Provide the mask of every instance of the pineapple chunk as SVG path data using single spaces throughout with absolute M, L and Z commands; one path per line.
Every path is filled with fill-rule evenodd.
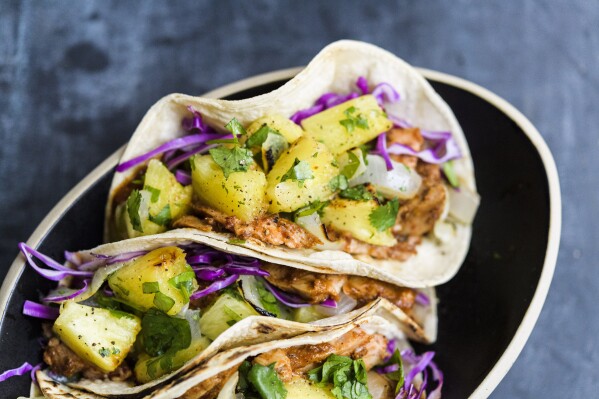
M 134 371 L 137 381 L 143 384 L 161 377 L 183 366 L 188 361 L 196 356 L 209 346 L 211 341 L 207 337 L 203 337 L 194 340 L 188 348 L 177 351 L 174 355 L 168 354 L 155 357 L 151 357 L 145 353 L 140 356 L 134 367 Z
M 139 318 L 128 313 L 81 305 L 71 301 L 66 301 L 61 308 L 60 315 L 54 323 L 53 330 L 65 344 L 79 356 L 107 372 L 114 371 L 122 362 L 130 351 L 141 328 L 141 322 Z
M 311 381 L 301 378 L 296 378 L 284 384 L 287 394 L 286 399 L 334 399 L 335 397 L 331 392 L 331 388 L 329 385 L 325 386 L 321 386 Z
M 366 201 L 358 201 L 343 199 L 336 199 L 332 201 L 323 209 L 322 220 L 325 225 L 329 226 L 338 231 L 346 232 L 358 239 L 367 243 L 383 246 L 394 246 L 397 242 L 389 229 L 382 231 L 377 230 L 370 222 L 370 215 L 373 210 L 377 209 L 379 205 L 374 200 Z
M 143 189 L 133 191 L 126 202 L 119 205 L 115 212 L 117 230 L 120 234 L 119 238 L 129 238 L 160 233 L 166 231 L 171 221 L 186 213 L 191 202 L 192 186 L 182 186 L 164 164 L 154 158 L 149 163 L 145 176 Z
M 291 144 L 298 140 L 304 133 L 301 127 L 296 124 L 289 119 L 279 114 L 272 114 L 274 115 L 269 115 L 259 118 L 252 122 L 246 130 L 249 137 L 265 125 L 278 132 L 286 139 L 289 144 Z
M 340 154 L 352 148 L 365 143 L 377 137 L 380 133 L 388 131 L 393 125 L 372 95 L 364 95 L 331 108 L 303 120 L 302 125 L 307 136 L 311 137 L 315 140 L 323 143 L 335 154 Z
M 231 289 L 222 294 L 216 301 L 200 318 L 200 323 L 202 334 L 213 340 L 217 338 L 222 333 L 237 322 L 249 316 L 258 315 L 257 311 L 248 303 L 245 301 L 237 291 Z
M 335 159 L 326 146 L 307 137 L 302 137 L 287 151 L 281 155 L 267 176 L 267 195 L 269 202 L 269 212 L 273 213 L 284 212 L 291 212 L 318 200 L 322 201 L 330 198 L 333 192 L 329 185 L 330 180 L 339 174 L 339 170 L 335 165 Z M 287 173 L 292 169 L 298 160 L 309 166 L 311 177 L 301 181 L 290 178 L 282 181 Z
M 233 172 L 226 179 L 220 166 L 216 164 L 210 155 L 195 156 L 192 162 L 192 181 L 194 193 L 203 203 L 228 215 L 239 217 L 243 221 L 249 221 L 258 217 L 265 211 L 266 205 L 265 199 L 266 179 L 265 174 L 259 170 L 248 170 L 244 172 Z
M 155 307 L 169 315 L 174 315 L 180 312 L 184 305 L 189 302 L 189 295 L 197 289 L 197 282 L 193 271 L 186 261 L 184 251 L 177 247 L 164 247 L 155 250 L 135 260 L 113 273 L 108 279 L 108 284 L 118 297 L 131 306 L 142 311 Z

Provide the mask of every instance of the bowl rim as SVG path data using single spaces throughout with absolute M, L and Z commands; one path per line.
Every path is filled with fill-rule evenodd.
M 556 265 L 559 247 L 562 221 L 560 184 L 556 165 L 549 148 L 539 132 L 523 114 L 507 101 L 484 87 L 459 77 L 441 72 L 423 68 L 416 68 L 425 78 L 464 90 L 486 101 L 501 111 L 518 125 L 536 149 L 544 166 L 548 182 L 550 203 L 548 239 L 543 267 L 535 292 L 521 323 L 506 349 L 491 370 L 469 398 L 487 398 L 505 376 L 516 360 L 528 339 L 540 314 L 550 286 Z M 63 214 L 72 206 L 75 201 L 99 179 L 116 166 L 117 162 L 125 148 L 125 144 L 103 161 L 65 195 L 45 217 L 27 240 L 27 244 L 36 248 Z M 218 98 L 258 86 L 291 78 L 304 68 L 294 67 L 256 75 L 221 86 L 202 95 L 204 97 Z M 8 302 L 25 267 L 25 258 L 19 253 L 13 262 L 0 288 L 0 320 L 4 319 Z

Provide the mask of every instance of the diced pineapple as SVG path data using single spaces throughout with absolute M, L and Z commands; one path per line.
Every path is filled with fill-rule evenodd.
M 184 251 L 177 247 L 164 247 L 155 250 L 135 260 L 113 273 L 108 279 L 108 284 L 119 298 L 134 308 L 144 311 L 154 307 L 170 315 L 176 315 L 189 300 L 189 295 L 197 289 L 197 282 L 193 271 L 186 261 Z
M 208 310 L 204 312 L 200 319 L 200 323 L 202 334 L 213 340 L 217 338 L 222 333 L 237 322 L 249 316 L 258 315 L 257 311 L 248 303 L 245 301 L 237 291 L 227 290 L 216 301 Z
M 160 233 L 166 231 L 171 221 L 186 213 L 191 202 L 192 186 L 182 186 L 164 164 L 154 158 L 149 163 L 145 176 L 143 189 L 133 191 L 125 203 L 119 205 L 115 211 L 116 225 L 120 238 L 129 238 Z
M 305 119 L 301 123 L 306 135 L 317 141 L 324 143 L 333 153 L 340 154 L 352 148 L 372 140 L 380 134 L 389 130 L 393 124 L 386 116 L 372 95 L 365 95 L 343 103 Z
M 183 366 L 188 361 L 196 356 L 209 346 L 211 341 L 207 337 L 202 337 L 192 341 L 191 345 L 185 349 L 177 351 L 174 355 L 168 354 L 155 357 L 151 357 L 145 353 L 140 356 L 134 367 L 134 371 L 137 381 L 143 384 L 161 377 Z
M 316 307 L 317 306 L 311 305 L 313 306 L 302 307 L 294 309 L 293 314 L 293 320 L 297 322 L 305 323 L 309 323 L 326 317 L 321 314 Z
M 266 205 L 265 199 L 266 177 L 262 171 L 250 169 L 244 172 L 233 172 L 226 179 L 220 166 L 216 164 L 210 155 L 195 156 L 192 162 L 192 182 L 194 192 L 201 202 L 228 215 L 239 217 L 242 221 L 249 221 L 258 217 L 265 211 Z
M 71 301 L 67 301 L 62 306 L 59 316 L 54 323 L 53 330 L 63 342 L 80 357 L 92 363 L 107 372 L 114 371 L 122 362 L 130 351 L 141 328 L 141 322 L 139 318 L 128 313 L 81 305 Z
M 279 114 L 272 114 L 274 115 L 269 115 L 259 118 L 250 124 L 246 130 L 248 136 L 251 136 L 263 126 L 265 125 L 279 132 L 286 139 L 289 144 L 291 144 L 298 140 L 304 133 L 301 127 L 296 124 L 289 119 Z
M 339 174 L 339 170 L 335 165 L 335 159 L 326 146 L 307 137 L 302 137 L 287 151 L 281 155 L 267 176 L 268 185 L 267 190 L 267 195 L 269 202 L 269 212 L 273 213 L 294 211 L 308 204 L 318 200 L 323 201 L 329 199 L 333 193 L 329 185 L 330 180 Z M 301 181 L 290 179 L 281 181 L 297 161 L 308 163 L 312 177 Z
M 286 399 L 333 399 L 336 397 L 331 392 L 331 388 L 329 385 L 325 386 L 321 386 L 313 382 L 303 378 L 296 378 L 284 384 L 287 391 Z
M 338 231 L 346 232 L 350 234 L 354 237 L 367 243 L 384 246 L 394 246 L 397 242 L 389 229 L 382 231 L 378 231 L 370 222 L 370 216 L 371 212 L 379 207 L 376 201 L 372 200 L 368 201 L 358 201 L 343 199 L 336 199 L 332 201 L 323 209 L 322 220 L 325 225 L 329 226 Z

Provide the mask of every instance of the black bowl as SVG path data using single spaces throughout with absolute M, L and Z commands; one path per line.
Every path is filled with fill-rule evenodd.
M 440 300 L 438 342 L 430 347 L 417 346 L 417 350 L 433 350 L 437 352 L 436 359 L 445 375 L 443 398 L 487 397 L 506 374 L 520 352 L 532 330 L 544 302 L 554 270 L 559 242 L 561 215 L 558 177 L 552 157 L 538 132 L 517 110 L 487 90 L 457 78 L 435 72 L 422 70 L 424 74 L 453 110 L 465 133 L 473 156 L 477 184 L 482 200 L 474 225 L 472 243 L 466 261 L 455 278 L 438 289 Z M 90 248 L 101 243 L 105 202 L 111 179 L 120 151 L 116 152 L 67 194 L 44 220 L 29 240 L 29 244 L 58 260 L 63 259 L 63 251 Z M 40 294 L 52 289 L 52 284 L 24 266 L 24 259 L 18 256 L 4 281 L 0 296 L 0 307 L 3 316 L 0 322 L 0 371 L 15 367 L 25 361 L 36 363 L 42 360 L 39 342 L 41 323 L 36 319 L 22 316 L 21 312 L 25 299 L 37 301 Z M 241 99 L 267 92 L 279 86 L 296 73 L 296 69 L 275 72 L 244 80 L 211 92 L 212 96 Z M 0 396 L 5 398 L 28 394 L 29 377 L 18 377 L 0 384 Z

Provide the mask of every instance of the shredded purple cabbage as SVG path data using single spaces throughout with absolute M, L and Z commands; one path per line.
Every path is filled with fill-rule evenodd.
M 206 288 L 202 290 L 197 291 L 189 297 L 193 300 L 201 298 L 211 294 L 229 286 L 236 282 L 240 275 L 231 275 L 221 280 L 218 280 L 211 284 Z
M 41 253 L 22 242 L 18 244 L 19 248 L 26 258 L 29 265 L 44 278 L 54 281 L 58 281 L 63 279 L 68 276 L 77 276 L 85 278 L 86 277 L 91 278 L 94 274 L 91 272 L 74 270 L 60 264 L 51 258 Z M 38 266 L 32 258 L 35 257 L 53 270 L 49 270 Z
M 161 145 L 153 150 L 120 164 L 116 168 L 116 172 L 123 172 L 152 158 L 159 155 L 164 155 L 164 160 L 169 169 L 173 168 L 197 153 L 204 153 L 214 146 L 205 144 L 209 140 L 231 138 L 232 134 L 220 134 L 203 122 L 201 114 L 191 106 L 187 107 L 192 114 L 192 118 L 183 118 L 182 123 L 183 129 L 191 134 L 187 136 L 174 139 Z M 180 150 L 180 154 L 176 155 Z
M 59 309 L 55 307 L 46 306 L 32 301 L 26 300 L 23 307 L 23 314 L 25 315 L 43 319 L 54 320 L 59 316 Z
M 83 280 L 83 287 L 76 290 L 69 289 L 67 288 L 68 292 L 61 295 L 57 293 L 57 294 L 51 296 L 47 296 L 42 300 L 45 302 L 56 302 L 54 303 L 62 302 L 74 298 L 87 290 L 88 286 L 90 280 L 85 279 L 87 280 Z
M 381 156 L 385 161 L 386 167 L 388 171 L 393 170 L 393 165 L 388 152 L 386 142 L 386 133 L 382 132 L 384 133 L 379 134 L 377 138 L 377 143 L 376 150 L 370 152 Z
M 35 367 L 33 366 L 27 362 L 25 362 L 20 366 L 16 368 L 4 371 L 0 376 L 0 382 L 6 381 L 8 379 L 15 376 L 21 376 L 32 371 Z M 40 365 L 36 366 L 37 367 Z
M 337 302 L 333 299 L 329 297 L 324 301 L 319 304 L 320 306 L 332 308 L 337 308 Z
M 36 371 L 40 370 L 43 365 L 43 363 L 39 363 L 33 367 L 30 372 L 30 376 L 31 380 L 35 383 L 37 383 Z
M 289 294 L 282 291 L 278 289 L 274 286 L 264 279 L 261 279 L 264 285 L 273 295 L 276 299 L 284 304 L 289 307 L 294 308 L 307 307 L 312 305 L 306 302 L 302 299 L 294 295 Z
M 430 306 L 430 299 L 427 295 L 422 292 L 418 292 L 415 298 L 415 301 L 419 304 L 423 306 Z
M 193 267 L 196 277 L 202 280 L 207 281 L 215 281 L 221 277 L 225 274 L 225 270 L 220 268 L 208 266 L 203 266 L 201 267 Z
M 178 169 L 175 174 L 176 180 L 181 184 L 185 186 L 190 185 L 192 181 L 190 173 L 184 170 Z
M 419 399 L 428 387 L 429 378 L 438 384 L 426 397 L 430 399 L 440 399 L 443 382 L 443 374 L 433 360 L 435 352 L 430 351 L 418 356 L 411 349 L 407 349 L 401 352 L 402 361 L 405 369 L 409 371 L 404 380 L 404 386 L 400 388 L 399 392 L 395 399 Z M 414 380 L 420 373 L 422 376 L 422 382 L 418 390 L 414 384 Z M 432 375 L 429 375 L 429 368 Z

